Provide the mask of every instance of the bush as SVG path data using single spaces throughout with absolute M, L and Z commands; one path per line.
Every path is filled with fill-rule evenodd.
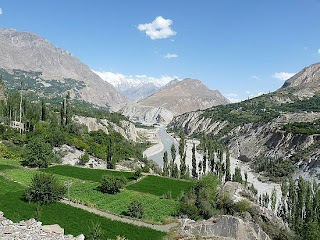
M 243 213 L 241 212 L 246 212 L 250 210 L 250 205 L 248 201 L 244 199 L 239 201 L 235 204 L 235 210 L 238 212 Z
M 200 212 L 197 206 L 193 204 L 183 203 L 182 203 L 179 210 L 179 216 L 186 216 L 191 219 L 196 220 L 198 220 L 200 217 Z
M 46 204 L 54 202 L 60 200 L 66 192 L 66 187 L 60 183 L 58 181 L 56 177 L 50 174 L 40 173 L 35 173 L 32 178 L 31 182 L 31 186 L 26 190 L 25 195 L 25 199 L 30 202 L 37 202 L 41 204 Z
M 79 157 L 79 163 L 80 165 L 84 165 L 89 162 L 90 158 L 88 153 L 85 153 Z
M 136 180 L 138 179 L 142 176 L 142 172 L 140 168 L 138 169 L 134 172 L 133 178 Z
M 26 152 L 25 161 L 22 163 L 27 166 L 34 167 L 46 168 L 52 160 L 53 158 L 53 154 L 51 145 L 45 142 L 44 139 L 36 137 L 29 141 L 26 147 Z
M 104 193 L 114 194 L 120 192 L 120 190 L 127 182 L 126 178 L 117 176 L 105 175 L 104 175 L 101 180 L 99 188 L 100 191 Z
M 6 146 L 2 143 L 0 143 L 0 158 L 12 158 L 13 154 L 11 152 L 7 147 L 8 146 Z
M 128 213 L 127 211 L 128 216 L 135 218 L 139 218 L 139 219 L 143 217 L 144 212 L 144 208 L 142 203 L 138 200 L 135 200 L 131 202 L 128 208 Z

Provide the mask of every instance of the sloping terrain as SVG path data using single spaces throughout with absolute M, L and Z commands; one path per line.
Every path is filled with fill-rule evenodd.
M 155 122 L 167 122 L 171 120 L 172 116 L 181 114 L 187 112 L 203 109 L 213 106 L 230 103 L 219 91 L 215 90 L 214 91 L 209 89 L 198 80 L 190 79 L 185 79 L 168 85 L 159 91 L 137 103 L 129 105 L 120 110 L 121 113 L 127 116 L 131 119 L 141 121 L 154 123 Z
M 263 159 L 268 159 L 272 162 L 270 166 L 274 171 L 272 174 L 279 176 L 288 174 L 293 171 L 295 167 L 299 168 L 296 173 L 310 179 L 316 177 L 320 182 L 320 165 L 319 161 L 320 157 L 319 149 L 320 143 L 320 129 L 319 125 L 320 113 L 320 98 L 317 92 L 320 86 L 319 71 L 319 64 L 314 64 L 309 67 L 304 69 L 286 82 L 282 88 L 275 92 L 238 103 L 215 107 L 200 111 L 188 113 L 182 115 L 174 118 L 170 125 L 171 129 L 183 129 L 186 133 L 191 134 L 198 135 L 202 133 L 208 134 L 217 139 L 223 141 L 228 145 L 233 156 L 241 159 L 245 161 L 255 161 L 255 165 L 259 165 Z
M 59 48 L 55 46 L 47 40 L 35 34 L 27 32 L 20 32 L 13 29 L 0 29 L 0 74 L 2 74 L 9 88 L 19 89 L 21 80 L 25 82 L 25 88 L 48 97 L 55 97 L 70 91 L 72 96 L 100 106 L 110 106 L 116 108 L 124 104 L 126 101 L 125 97 L 110 84 L 104 81 L 87 66 L 67 51 Z

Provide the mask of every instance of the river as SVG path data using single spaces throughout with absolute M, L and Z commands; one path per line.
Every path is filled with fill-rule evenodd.
M 166 126 L 160 126 L 157 132 L 161 142 L 162 142 L 163 148 L 162 150 L 155 153 L 155 154 L 147 156 L 148 160 L 152 160 L 158 164 L 162 167 L 163 165 L 163 156 L 165 151 L 169 152 L 168 153 L 168 159 L 170 160 L 172 159 L 171 154 L 171 148 L 172 144 L 174 144 L 176 148 L 177 153 L 178 151 L 178 144 L 176 140 L 171 135 L 167 133 L 166 128 Z

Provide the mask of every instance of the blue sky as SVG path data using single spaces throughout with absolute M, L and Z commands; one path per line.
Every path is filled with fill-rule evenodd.
M 248 96 L 275 90 L 282 85 L 285 78 L 311 64 L 320 61 L 320 0 L 232 0 L 196 0 L 172 0 L 168 1 L 136 0 L 117 0 L 111 1 L 101 0 L 56 0 L 52 1 L 36 0 L 0 0 L 0 27 L 8 27 L 41 35 L 60 47 L 68 50 L 94 70 L 120 74 L 125 77 L 139 75 L 157 78 L 164 76 L 184 78 L 189 77 L 199 79 L 212 89 L 217 89 L 234 100 L 247 98 Z M 160 34 L 152 23 L 159 16 L 163 17 L 158 23 L 158 27 L 162 27 Z

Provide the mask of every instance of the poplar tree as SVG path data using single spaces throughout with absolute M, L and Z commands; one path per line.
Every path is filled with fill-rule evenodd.
M 169 172 L 168 159 L 168 155 L 167 151 L 165 151 L 163 157 L 163 175 L 165 176 L 169 176 Z
M 226 156 L 226 168 L 225 181 L 231 181 L 231 177 L 230 164 L 230 155 L 228 150 L 227 149 Z
M 171 151 L 172 161 L 175 162 L 176 156 L 176 149 L 174 144 L 172 144 L 171 149 Z
M 206 173 L 207 168 L 206 170 L 207 167 L 207 150 L 208 149 L 204 148 L 203 161 L 203 174 L 207 174 Z
M 196 149 L 195 144 L 193 144 L 192 153 L 192 176 L 193 178 L 197 178 L 198 176 L 197 170 L 196 157 L 195 153 Z

